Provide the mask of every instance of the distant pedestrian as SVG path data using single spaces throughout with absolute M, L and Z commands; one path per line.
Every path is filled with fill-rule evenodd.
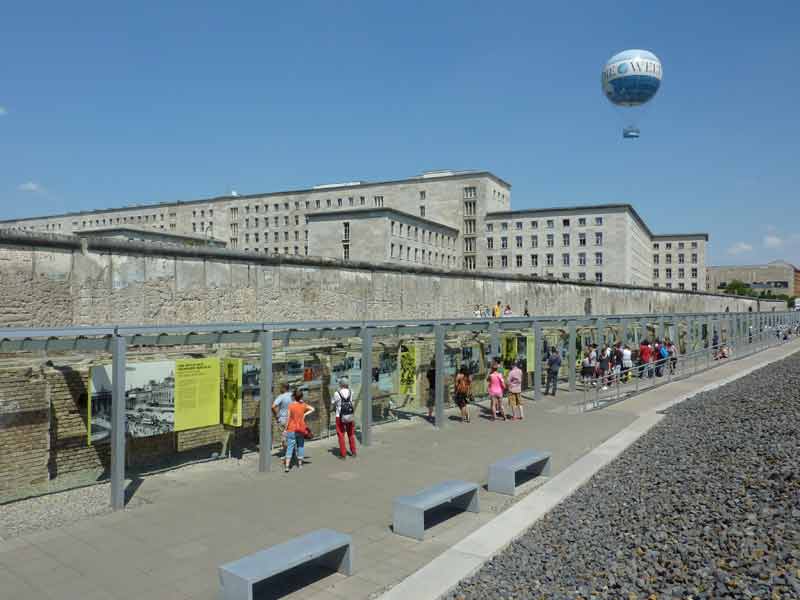
M 547 360 L 547 375 L 545 395 L 547 395 L 552 386 L 552 396 L 556 396 L 557 380 L 561 365 L 561 358 L 556 348 L 552 347 L 550 351 L 550 355 Z
M 473 313 L 473 316 L 477 318 L 482 318 L 483 314 L 483 312 L 480 307 L 480 305 L 476 304 L 475 309 Z
M 272 412 L 280 427 L 281 433 L 281 442 L 282 450 L 285 456 L 287 445 L 287 437 L 286 428 L 288 417 L 288 408 L 292 400 L 292 395 L 289 391 L 289 385 L 283 382 L 280 387 L 281 393 L 275 399 L 271 408 Z
M 503 376 L 498 371 L 498 366 L 497 362 L 492 362 L 491 370 L 487 379 L 488 385 L 488 390 L 493 420 L 497 420 L 498 411 L 504 420 L 506 420 L 506 414 L 503 406 L 502 399 L 506 386 Z
M 510 304 L 507 304 L 503 311 L 503 317 L 509 317 L 513 316 L 512 310 Z
M 522 420 L 524 417 L 521 392 L 522 392 L 522 382 L 523 374 L 518 362 L 515 362 L 509 372 L 507 380 L 508 394 L 508 403 L 512 419 L 518 420 Z
M 587 348 L 585 355 L 581 363 L 581 372 L 582 382 L 585 389 L 591 383 L 594 374 L 594 370 L 591 363 L 591 348 Z
M 677 346 L 673 343 L 671 339 L 666 339 L 666 349 L 668 354 L 669 364 L 670 373 L 674 374 L 676 370 L 677 366 L 678 358 L 678 350 Z
M 340 452 L 340 459 L 346 459 L 346 454 L 345 437 L 349 444 L 351 457 L 356 457 L 357 453 L 356 449 L 355 432 L 355 412 L 352 391 L 349 387 L 349 379 L 343 376 L 339 381 L 339 388 L 334 394 L 332 400 L 332 406 L 335 416 L 335 424 Z
M 599 364 L 599 371 L 602 382 L 602 391 L 607 389 L 609 373 L 610 369 L 611 353 L 610 349 L 607 344 L 604 344 L 598 358 Z
M 523 316 L 525 317 L 529 317 L 530 315 L 529 309 L 528 302 L 526 299 L 524 302 L 524 307 Z
M 629 382 L 631 379 L 631 374 L 633 366 L 632 356 L 632 352 L 629 346 L 625 345 L 623 349 L 622 363 L 623 371 L 623 378 L 625 382 Z
M 297 450 L 298 468 L 302 469 L 304 458 L 304 444 L 307 427 L 305 420 L 306 417 L 314 412 L 314 408 L 304 402 L 303 394 L 302 390 L 296 389 L 293 395 L 293 399 L 288 408 L 287 433 L 287 448 L 285 460 L 285 473 L 289 472 L 292 455 L 295 449 Z
M 501 303 L 498 299 L 497 303 L 493 309 L 492 317 L 496 318 L 500 318 L 502 314 L 502 310 Z
M 428 397 L 426 402 L 428 411 L 428 418 L 433 420 L 433 412 L 435 407 L 436 387 L 436 367 L 435 360 L 431 360 L 430 365 L 426 373 L 426 377 L 428 381 L 429 389 Z
M 652 378 L 653 376 L 651 360 L 652 362 L 652 349 L 648 340 L 644 339 L 640 344 L 639 350 L 640 366 L 640 377 L 643 378 L 645 377 Z
M 471 394 L 471 380 L 467 366 L 462 366 L 455 379 L 454 387 L 455 393 L 455 402 L 461 413 L 462 422 L 469 422 L 468 402 Z

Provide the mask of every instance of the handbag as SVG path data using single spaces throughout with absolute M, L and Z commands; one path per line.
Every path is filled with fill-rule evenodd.
M 314 435 L 310 428 L 307 425 L 306 428 L 304 432 L 303 433 L 304 438 L 307 440 L 313 439 Z

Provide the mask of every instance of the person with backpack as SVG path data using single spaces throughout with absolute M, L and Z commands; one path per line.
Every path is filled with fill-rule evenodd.
M 678 350 L 676 345 L 668 338 L 666 341 L 666 347 L 668 352 L 669 360 L 669 365 L 670 373 L 673 374 L 675 373 L 677 367 L 678 355 Z
M 455 379 L 455 402 L 461 413 L 462 422 L 470 422 L 468 407 L 468 400 L 471 394 L 471 380 L 467 366 L 462 366 Z
M 657 356 L 658 365 L 656 373 L 658 377 L 663 376 L 664 370 L 669 360 L 669 352 L 665 343 L 659 341 L 657 344 Z
M 339 381 L 339 388 L 334 394 L 332 401 L 332 407 L 335 413 L 335 424 L 340 452 L 340 459 L 344 460 L 346 456 L 345 436 L 347 436 L 349 444 L 351 456 L 355 458 L 357 454 L 355 438 L 355 412 L 352 391 L 349 387 L 349 381 L 347 377 L 342 377 Z
M 304 402 L 303 391 L 299 389 L 295 389 L 293 395 L 293 400 L 288 407 L 287 434 L 287 447 L 285 461 L 285 473 L 289 473 L 292 456 L 295 448 L 297 452 L 298 468 L 302 469 L 304 457 L 304 443 L 308 427 L 305 422 L 305 418 L 314 412 L 314 408 Z
M 513 420 L 522 420 L 524 417 L 521 394 L 522 390 L 522 380 L 523 374 L 518 361 L 514 362 L 513 366 L 509 372 L 507 379 L 508 395 L 508 401 L 509 407 Z

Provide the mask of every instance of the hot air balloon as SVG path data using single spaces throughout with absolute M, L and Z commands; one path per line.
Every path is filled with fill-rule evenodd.
M 662 78 L 662 65 L 657 56 L 650 51 L 638 49 L 631 49 L 616 54 L 609 59 L 603 68 L 602 77 L 602 89 L 605 96 L 612 104 L 625 109 L 635 109 L 642 106 L 651 100 L 659 90 Z M 638 138 L 640 134 L 638 126 L 634 124 L 630 124 L 623 128 L 623 137 L 627 139 Z

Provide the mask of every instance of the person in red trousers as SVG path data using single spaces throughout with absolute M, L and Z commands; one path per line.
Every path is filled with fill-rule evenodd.
M 340 450 L 340 460 L 346 459 L 345 434 L 349 441 L 350 453 L 352 457 L 356 457 L 355 426 L 355 418 L 354 401 L 347 377 L 342 377 L 339 381 L 339 389 L 334 395 L 332 401 L 332 407 L 335 411 L 335 419 L 336 429 Z

